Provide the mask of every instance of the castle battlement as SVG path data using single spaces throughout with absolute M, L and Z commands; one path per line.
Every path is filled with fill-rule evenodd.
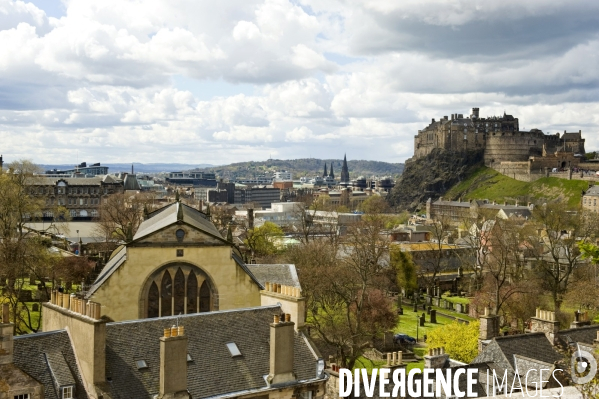
M 533 156 L 538 165 L 538 159 L 558 152 L 571 154 L 567 165 L 557 165 L 553 167 L 568 167 L 572 165 L 574 154 L 585 154 L 582 132 L 547 134 L 537 128 L 529 131 L 520 131 L 518 118 L 507 114 L 480 118 L 480 108 L 472 108 L 471 115 L 465 116 L 457 113 L 450 116 L 444 116 L 438 120 L 432 119 L 429 125 L 418 131 L 414 138 L 414 160 L 423 157 L 431 153 L 435 149 L 459 152 L 468 151 L 483 151 L 486 165 L 497 169 L 498 165 L 503 162 L 528 162 Z

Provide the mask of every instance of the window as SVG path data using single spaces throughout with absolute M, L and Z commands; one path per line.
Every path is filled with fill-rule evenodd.
M 227 348 L 229 351 L 232 357 L 242 356 L 241 355 L 241 353 L 238 348 L 236 344 L 232 342 L 228 343 L 226 343 Z
M 312 399 L 312 391 L 303 391 L 305 392 L 301 392 L 299 396 L 300 399 Z
M 176 256 L 179 257 L 183 257 L 184 255 L 184 250 L 182 249 L 177 249 L 176 252 Z
M 14 399 L 30 399 L 30 394 L 19 394 L 21 395 L 16 395 L 15 394 Z
M 62 387 L 62 399 L 73 399 L 73 386 Z
M 143 369 L 148 368 L 148 366 L 145 360 L 136 360 L 136 362 L 135 362 L 138 369 L 139 370 Z

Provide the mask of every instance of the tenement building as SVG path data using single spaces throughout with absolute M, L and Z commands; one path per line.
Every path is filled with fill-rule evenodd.
M 71 177 L 46 177 L 39 175 L 27 181 L 29 194 L 35 197 L 45 197 L 45 206 L 43 212 L 43 218 L 52 218 L 56 209 L 60 207 L 66 208 L 74 219 L 97 217 L 102 199 L 110 195 L 123 192 L 128 188 L 140 190 L 135 176 L 127 175 L 121 180 L 111 175 L 75 178 Z

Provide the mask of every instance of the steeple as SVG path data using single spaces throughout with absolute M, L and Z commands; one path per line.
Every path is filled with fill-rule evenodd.
M 323 177 L 327 177 L 328 173 L 327 170 L 327 166 L 326 161 L 324 165 L 324 170 Z
M 333 164 L 335 163 L 331 162 L 330 171 L 329 177 L 330 176 L 333 180 L 335 177 L 333 169 Z
M 346 157 L 345 153 L 341 172 L 340 181 L 341 184 L 348 184 L 350 181 L 349 176 L 349 172 Z

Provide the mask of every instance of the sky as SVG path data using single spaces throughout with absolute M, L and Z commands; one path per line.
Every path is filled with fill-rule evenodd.
M 40 0 L 30 1 L 0 0 L 0 152 L 6 161 L 29 159 L 42 164 L 73 164 L 77 162 L 115 162 L 224 164 L 238 161 L 307 158 L 343 158 L 402 162 L 413 155 L 413 136 L 433 119 L 454 113 L 470 114 L 471 107 L 479 107 L 481 117 L 507 113 L 519 118 L 521 131 L 537 128 L 547 133 L 582 130 L 587 151 L 599 149 L 599 1 L 513 0 L 336 0 L 225 0 Z

